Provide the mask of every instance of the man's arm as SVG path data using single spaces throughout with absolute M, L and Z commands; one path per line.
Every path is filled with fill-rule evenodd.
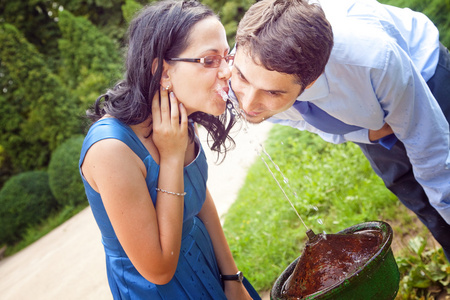
M 389 50 L 387 54 L 386 69 L 382 72 L 374 71 L 372 81 L 374 85 L 374 89 L 385 115 L 385 120 L 395 134 L 404 144 L 416 178 L 423 187 L 431 203 L 450 225 L 450 188 L 449 125 L 437 102 L 423 79 L 403 50 L 393 44 L 388 46 Z

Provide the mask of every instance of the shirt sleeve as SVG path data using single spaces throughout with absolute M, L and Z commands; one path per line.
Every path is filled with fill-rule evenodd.
M 446 221 L 450 225 L 450 169 L 449 146 L 449 125 L 438 104 L 428 87 L 426 83 L 405 52 L 393 43 L 386 46 L 386 67 L 382 70 L 374 69 L 371 74 L 375 92 L 382 108 L 385 113 L 385 120 L 391 127 L 398 139 L 404 143 L 409 158 L 411 162 L 416 179 L 423 187 L 431 203 Z

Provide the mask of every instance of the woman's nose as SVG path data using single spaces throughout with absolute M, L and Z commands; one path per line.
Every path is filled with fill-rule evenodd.
M 227 80 L 231 78 L 231 69 L 227 62 L 224 60 L 223 59 L 219 67 L 218 77 L 221 79 L 223 79 Z

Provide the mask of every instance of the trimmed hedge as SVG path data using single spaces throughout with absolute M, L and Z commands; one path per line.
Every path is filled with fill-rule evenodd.
M 8 244 L 12 244 L 20 240 L 26 229 L 42 221 L 57 207 L 57 203 L 49 187 L 49 178 L 47 172 L 43 171 L 29 171 L 11 177 L 5 184 L 0 192 L 0 245 L 4 243 Z
M 58 202 L 61 206 L 76 206 L 85 202 L 87 203 L 87 199 L 85 195 L 84 187 L 79 173 L 78 164 L 82 145 L 84 138 L 82 135 L 77 135 L 63 142 L 52 154 L 48 170 L 50 187 L 53 194 Z

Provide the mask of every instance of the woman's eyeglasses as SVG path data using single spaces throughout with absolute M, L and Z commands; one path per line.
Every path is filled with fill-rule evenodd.
M 166 60 L 172 61 L 176 61 L 189 62 L 198 63 L 202 64 L 205 68 L 218 68 L 221 64 L 222 59 L 224 59 L 231 67 L 232 63 L 233 65 L 234 55 L 228 55 L 224 56 L 218 55 L 209 55 L 211 56 L 206 56 L 202 58 L 170 58 Z

